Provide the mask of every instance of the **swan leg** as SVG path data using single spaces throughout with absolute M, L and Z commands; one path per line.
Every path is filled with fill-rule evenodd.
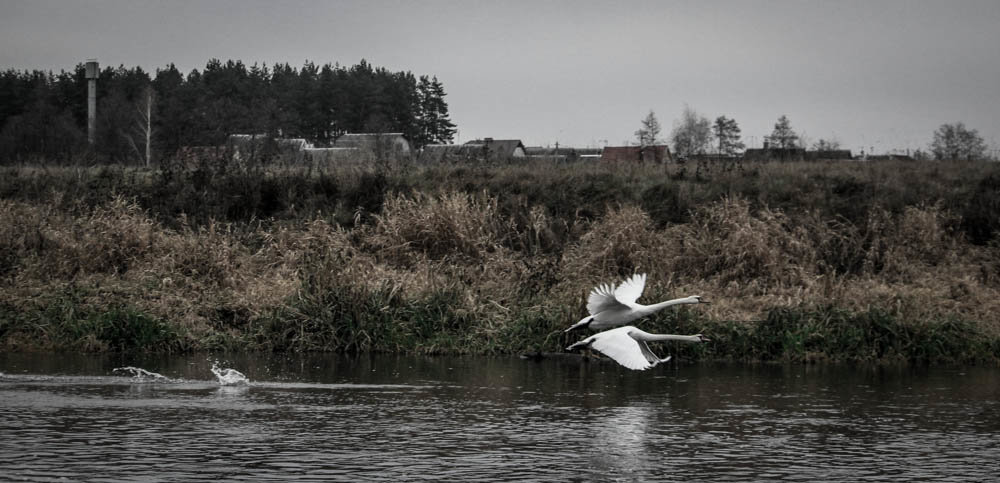
M 593 316 L 588 316 L 576 323 L 570 327 L 564 330 L 564 334 L 580 328 L 584 328 L 588 326 L 593 320 Z

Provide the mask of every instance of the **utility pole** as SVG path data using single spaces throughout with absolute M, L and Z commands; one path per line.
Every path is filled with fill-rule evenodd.
M 88 142 L 92 147 L 95 143 L 96 125 L 96 113 L 97 81 L 99 72 L 97 59 L 87 59 L 85 70 L 88 88 Z

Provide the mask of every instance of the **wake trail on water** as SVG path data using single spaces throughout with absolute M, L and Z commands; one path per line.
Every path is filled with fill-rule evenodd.
M 112 374 L 123 373 L 131 374 L 133 380 L 137 382 L 169 382 L 173 380 L 161 374 L 157 373 L 133 366 L 126 366 L 113 369 Z
M 132 381 L 138 383 L 171 383 L 192 382 L 181 379 L 174 379 L 152 371 L 147 370 L 143 368 L 131 366 L 126 366 L 113 369 L 111 374 L 120 375 L 126 375 L 131 376 Z M 236 369 L 221 367 L 219 361 L 212 361 L 211 371 L 215 377 L 219 385 L 224 386 L 239 386 L 248 385 L 250 382 L 249 378 Z
M 55 385 L 91 385 L 124 384 L 135 385 L 198 386 L 207 385 L 227 388 L 254 387 L 264 389 L 293 389 L 388 391 L 418 391 L 454 387 L 446 384 L 413 384 L 345 383 L 270 381 L 261 381 L 253 382 L 244 374 L 237 369 L 226 367 L 216 359 L 207 359 L 211 364 L 210 370 L 215 379 L 190 379 L 178 377 L 171 377 L 136 366 L 125 366 L 112 369 L 110 376 L 79 376 L 12 374 L 0 372 L 0 383 Z

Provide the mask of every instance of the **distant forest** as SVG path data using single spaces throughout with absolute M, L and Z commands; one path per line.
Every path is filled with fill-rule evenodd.
M 100 71 L 97 87 L 97 123 L 94 147 L 87 145 L 87 83 L 84 64 L 79 64 L 72 72 L 53 72 L 4 70 L 0 75 L 0 163 L 24 161 L 65 161 L 87 156 L 96 161 L 132 163 L 144 160 L 146 132 L 151 127 L 152 159 L 168 157 L 182 147 L 221 145 L 229 134 L 245 133 L 304 138 L 320 146 L 329 145 L 341 134 L 349 132 L 401 132 L 417 146 L 452 141 L 456 126 L 450 121 L 443 85 L 435 78 L 373 67 L 364 60 L 350 68 L 328 63 L 320 67 L 308 61 L 300 70 L 285 63 L 269 67 L 212 59 L 201 72 L 196 69 L 184 76 L 172 63 L 151 75 L 138 67 L 106 67 Z

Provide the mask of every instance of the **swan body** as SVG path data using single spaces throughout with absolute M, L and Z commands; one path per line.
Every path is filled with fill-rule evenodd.
M 628 369 L 637 370 L 645 370 L 653 367 L 660 363 L 669 361 L 672 357 L 660 358 L 652 352 L 647 343 L 651 341 L 679 341 L 696 343 L 710 340 L 701 334 L 691 335 L 651 334 L 631 326 L 623 326 L 593 335 L 568 347 L 567 350 L 571 350 L 588 347 L 598 351 L 609 357 Z
M 709 303 L 697 295 L 666 301 L 651 305 L 645 305 L 635 302 L 644 290 L 646 279 L 646 274 L 636 274 L 622 282 L 617 286 L 605 284 L 595 287 L 591 292 L 588 298 L 587 309 L 590 314 L 563 332 L 569 332 L 576 329 L 586 327 L 599 330 L 623 325 L 640 318 L 650 315 L 670 306 L 684 304 L 690 304 Z

